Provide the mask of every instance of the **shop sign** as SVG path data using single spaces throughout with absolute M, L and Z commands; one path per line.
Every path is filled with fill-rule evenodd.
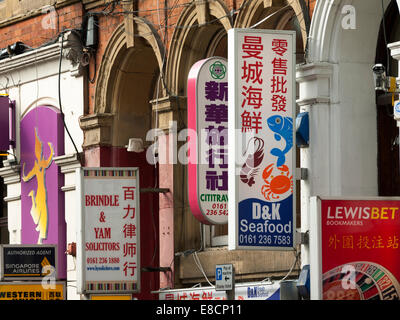
M 280 286 L 279 282 L 265 283 L 259 282 L 261 283 L 252 283 L 236 285 L 235 288 L 235 300 L 280 300 Z M 214 287 L 203 287 L 201 288 L 182 289 L 172 290 L 164 290 L 159 292 L 159 300 L 200 300 L 204 301 L 217 300 L 228 300 L 226 291 L 216 291 Z
M 54 161 L 54 158 L 64 154 L 64 127 L 61 113 L 58 109 L 50 106 L 38 106 L 26 113 L 20 123 L 21 171 L 21 244 L 57 244 L 58 273 L 61 279 L 66 279 L 66 231 L 64 193 L 61 188 L 64 184 L 64 176 Z
M 201 222 L 207 224 L 226 224 L 228 220 L 228 134 L 227 130 L 228 116 L 228 82 L 227 63 L 226 59 L 219 57 L 213 57 L 196 62 L 189 72 L 188 81 L 188 124 L 189 136 L 188 191 L 190 208 L 195 217 Z
M 93 295 L 94 294 L 90 295 L 90 300 L 132 300 L 132 295 L 128 294 L 121 294 L 109 295 L 101 294 Z
M 252 29 L 230 29 L 228 33 L 229 99 L 228 115 L 229 149 L 229 230 L 228 235 L 229 249 L 291 250 L 296 245 L 295 240 L 296 217 L 295 208 L 295 156 L 293 123 L 295 118 L 295 52 L 296 48 L 295 41 L 296 35 L 294 31 L 257 30 Z
M 5 151 L 9 149 L 10 145 L 9 133 L 10 119 L 9 115 L 10 111 L 10 100 L 8 96 L 9 95 L 1 95 L 0 93 L 0 151 Z
M 53 276 L 56 280 L 57 260 L 57 249 L 56 245 L 0 245 L 0 263 L 1 267 L 0 274 L 0 280 L 32 280 L 41 279 L 47 276 Z
M 2 282 L 0 285 L 0 300 L 66 300 L 66 295 L 65 282 L 56 282 L 50 285 L 43 285 L 39 282 Z
M 321 300 L 400 300 L 400 207 L 400 198 L 327 198 L 313 197 L 311 203 L 310 255 L 311 267 L 311 298 Z
M 80 193 L 80 208 L 81 216 L 79 230 L 81 230 L 77 244 L 77 259 L 80 264 L 78 271 L 78 293 L 105 293 L 140 292 L 140 217 L 139 194 L 139 170 L 135 168 L 83 168 L 78 170 L 80 177 L 78 189 Z

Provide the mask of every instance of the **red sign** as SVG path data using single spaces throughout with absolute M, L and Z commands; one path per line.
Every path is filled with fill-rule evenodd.
M 322 275 L 322 299 L 327 300 L 400 300 L 400 200 L 392 198 L 377 198 L 362 200 L 321 199 L 320 210 Z

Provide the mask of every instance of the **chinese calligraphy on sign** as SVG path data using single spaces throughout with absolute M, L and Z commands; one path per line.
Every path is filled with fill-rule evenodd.
M 314 197 L 311 201 L 313 221 L 311 221 L 310 240 L 310 247 L 311 273 L 315 278 L 310 281 L 316 285 L 320 282 L 320 289 L 314 288 L 311 299 L 344 300 L 400 300 L 400 267 L 399 263 L 400 237 L 399 227 L 400 205 L 400 198 L 388 197 L 375 197 L 348 199 Z
M 295 207 L 295 185 L 292 180 L 295 167 L 295 153 L 293 149 L 293 121 L 295 114 L 295 61 L 294 57 L 295 43 L 295 32 L 289 31 L 243 29 L 232 29 L 228 31 L 229 93 L 228 122 L 229 139 L 236 139 L 230 145 L 228 162 L 230 213 L 228 226 L 231 228 L 228 233 L 230 249 L 292 249 L 294 245 Z M 277 212 L 277 219 L 266 219 L 273 212 Z
M 196 163 L 188 163 L 189 179 L 189 201 L 192 212 L 197 219 L 206 224 L 226 224 L 228 219 L 228 210 L 227 206 L 228 200 L 228 138 L 227 134 L 228 112 L 228 88 L 226 59 L 218 57 L 212 57 L 195 63 L 191 69 L 188 79 L 188 129 L 195 131 L 196 141 L 189 145 L 189 153 L 196 153 Z
M 399 249 L 399 245 L 400 233 L 396 235 L 390 235 L 383 237 L 380 235 L 359 235 L 357 236 L 352 234 L 344 235 L 338 236 L 340 235 L 334 234 L 329 236 L 328 247 L 334 250 L 341 249 L 382 249 L 384 248 Z
M 139 195 L 138 170 L 134 168 L 84 168 L 82 174 L 83 178 L 82 191 L 83 237 L 78 251 L 81 255 L 83 279 L 81 285 L 81 292 L 138 292 L 140 281 L 140 252 Z

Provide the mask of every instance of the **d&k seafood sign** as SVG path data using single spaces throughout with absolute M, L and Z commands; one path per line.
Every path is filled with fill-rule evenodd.
M 230 29 L 228 33 L 229 101 L 228 113 L 229 161 L 228 169 L 229 173 L 229 249 L 290 249 L 294 247 L 295 213 L 295 187 L 294 180 L 295 160 L 293 120 L 295 115 L 295 31 L 282 31 L 243 29 Z
M 228 116 L 228 88 L 226 59 L 218 57 L 213 57 L 196 62 L 191 69 L 188 78 L 188 118 L 189 138 L 189 161 L 188 165 L 189 179 L 189 201 L 192 212 L 199 221 L 206 224 L 226 224 L 228 220 L 228 146 L 227 142 L 228 134 L 227 130 Z

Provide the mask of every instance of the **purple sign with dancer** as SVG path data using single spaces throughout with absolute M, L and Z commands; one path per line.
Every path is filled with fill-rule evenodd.
M 66 258 L 65 254 L 66 244 L 66 226 L 64 212 L 64 195 L 61 189 L 64 183 L 64 178 L 54 160 L 56 156 L 64 154 L 64 134 L 62 116 L 58 109 L 48 106 L 41 106 L 33 109 L 26 114 L 21 121 L 20 127 L 21 153 L 21 240 L 22 244 L 56 244 L 58 249 L 58 264 L 57 277 L 61 279 L 66 278 Z

